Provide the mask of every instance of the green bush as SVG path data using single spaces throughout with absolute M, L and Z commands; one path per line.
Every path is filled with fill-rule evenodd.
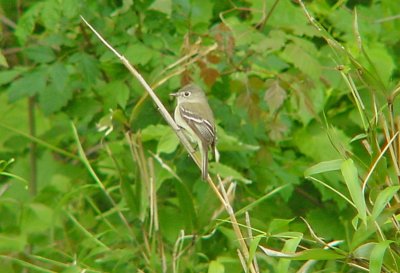
M 391 0 L 371 1 L 327 1 L 242 0 L 226 1 L 196 0 L 84 1 L 72 0 L 0 1 L 1 19 L 0 86 L 0 272 L 211 272 L 399 272 L 399 179 L 400 175 L 399 104 L 397 97 L 399 90 L 400 2 Z M 80 16 L 84 17 L 117 51 L 123 54 L 153 88 L 171 114 L 175 103 L 168 95 L 192 80 L 205 89 L 216 118 L 220 161 L 210 163 L 210 172 L 215 183 L 221 179 L 231 203 L 243 237 L 238 236 L 235 221 L 207 183 L 201 180 L 199 171 L 140 83 L 86 25 Z M 249 252 L 243 252 L 243 239 Z

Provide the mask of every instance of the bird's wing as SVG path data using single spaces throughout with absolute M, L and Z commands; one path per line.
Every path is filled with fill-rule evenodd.
M 186 122 L 196 135 L 201 136 L 201 138 L 202 142 L 206 142 L 207 146 L 213 144 L 215 139 L 215 129 L 212 123 L 208 120 L 201 117 L 201 116 L 198 112 L 194 106 L 190 108 L 194 110 L 188 110 L 186 106 L 182 104 L 179 108 L 180 113 L 182 118 L 184 118 Z

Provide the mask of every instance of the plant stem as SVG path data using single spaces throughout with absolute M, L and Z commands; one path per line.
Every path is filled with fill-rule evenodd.
M 31 141 L 30 144 L 30 172 L 29 187 L 29 191 L 32 197 L 36 196 L 37 190 L 37 160 L 36 156 L 37 152 L 37 145 L 35 141 Z M 28 118 L 29 134 L 34 137 L 36 137 L 36 131 L 35 108 L 35 97 L 29 97 L 28 102 Z

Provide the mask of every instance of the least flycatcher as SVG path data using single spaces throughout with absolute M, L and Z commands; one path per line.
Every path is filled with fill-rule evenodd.
M 202 165 L 201 166 L 202 176 L 203 180 L 207 180 L 208 170 L 208 150 L 210 146 L 215 153 L 216 131 L 213 113 L 209 105 L 205 94 L 201 88 L 193 84 L 189 84 L 180 89 L 178 92 L 169 95 L 177 97 L 177 105 L 174 114 L 174 118 L 177 125 L 185 130 L 186 134 L 192 142 L 197 142 L 200 152 Z

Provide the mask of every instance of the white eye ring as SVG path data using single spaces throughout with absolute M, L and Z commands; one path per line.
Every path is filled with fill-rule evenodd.
M 191 92 L 187 91 L 186 91 L 182 94 L 186 97 L 190 96 Z

